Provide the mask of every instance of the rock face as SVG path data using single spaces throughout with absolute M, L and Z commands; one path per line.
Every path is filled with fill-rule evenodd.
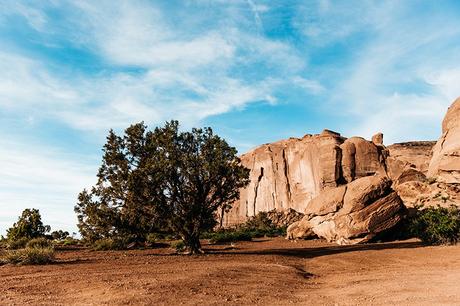
M 304 216 L 304 214 L 296 211 L 292 209 L 289 209 L 284 211 L 280 211 L 274 210 L 267 212 L 267 218 L 271 221 L 273 225 L 279 228 L 285 227 L 283 228 L 285 228 L 292 224 L 293 223 L 301 220 Z
M 224 225 L 229 226 L 238 224 L 262 211 L 267 212 L 275 209 L 281 211 L 291 208 L 302 213 L 306 208 L 308 203 L 323 190 L 351 182 L 356 179 L 374 174 L 379 171 L 385 171 L 384 157 L 386 153 L 383 145 L 377 145 L 360 137 L 354 137 L 347 139 L 332 131 L 324 130 L 320 135 L 307 135 L 300 139 L 292 138 L 261 146 L 241 156 L 242 164 L 251 170 L 250 175 L 250 184 L 240 192 L 240 200 L 233 204 L 232 209 L 225 216 Z
M 241 190 L 240 198 L 225 217 L 224 224 L 228 226 L 241 223 L 260 212 L 283 212 L 294 210 L 306 214 L 301 220 L 289 226 L 288 233 L 290 238 L 316 236 L 343 244 L 366 241 L 399 222 L 405 212 L 405 206 L 412 207 L 422 204 L 427 205 L 460 205 L 460 121 L 460 97 L 448 110 L 442 125 L 443 134 L 437 142 L 423 141 L 400 143 L 385 147 L 383 143 L 383 134 L 379 133 L 373 136 L 371 142 L 359 137 L 344 138 L 340 134 L 327 130 L 318 135 L 307 135 L 300 139 L 292 138 L 261 146 L 245 154 L 241 158 L 243 164 L 250 169 L 250 185 Z
M 287 231 L 288 238 L 306 238 L 316 236 L 340 244 L 353 244 L 368 241 L 380 233 L 391 228 L 401 221 L 405 212 L 405 207 L 396 192 L 391 189 L 392 182 L 384 175 L 375 175 L 358 179 L 346 185 L 323 191 L 320 195 L 312 200 L 308 206 L 303 219 L 290 225 Z
M 460 183 L 460 97 L 450 106 L 442 123 L 442 135 L 436 144 L 433 149 L 433 155 L 429 167 L 427 176 L 432 177 L 437 177 L 439 181 L 447 183 Z
M 413 164 L 416 169 L 425 174 L 428 170 L 428 168 L 432 155 L 432 150 L 436 142 L 434 141 L 414 141 L 412 142 L 398 143 L 388 146 L 389 156 L 398 160 L 412 164 Z

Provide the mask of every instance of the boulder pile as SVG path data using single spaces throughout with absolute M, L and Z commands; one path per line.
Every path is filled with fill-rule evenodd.
M 406 209 L 397 193 L 391 189 L 392 182 L 386 176 L 376 175 L 358 179 L 346 185 L 327 190 L 322 193 L 310 202 L 305 212 L 305 216 L 302 220 L 289 225 L 287 232 L 288 239 L 315 237 L 316 236 L 340 244 L 351 244 L 369 241 L 378 234 L 395 226 L 404 216 Z

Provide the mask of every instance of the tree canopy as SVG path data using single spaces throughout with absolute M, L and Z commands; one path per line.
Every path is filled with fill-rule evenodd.
M 118 235 L 131 235 L 140 239 L 149 233 L 166 227 L 181 237 L 191 253 L 201 252 L 199 237 L 201 232 L 212 228 L 216 225 L 217 211 L 225 211 L 239 196 L 239 189 L 248 184 L 249 170 L 240 164 L 236 149 L 230 146 L 225 140 L 214 134 L 211 128 L 193 129 L 188 132 L 181 132 L 177 121 L 169 121 L 162 127 L 158 127 L 151 131 L 142 123 L 135 124 L 126 129 L 123 138 L 110 131 L 104 149 L 103 161 L 98 173 L 98 182 L 90 191 L 84 190 L 79 196 L 79 200 L 75 210 L 78 216 L 80 232 L 85 239 L 93 240 Z
M 22 213 L 17 222 L 13 224 L 11 228 L 7 230 L 7 239 L 14 241 L 23 238 L 29 239 L 46 236 L 44 235 L 51 230 L 50 225 L 44 225 L 41 219 L 41 216 L 38 209 L 25 209 Z

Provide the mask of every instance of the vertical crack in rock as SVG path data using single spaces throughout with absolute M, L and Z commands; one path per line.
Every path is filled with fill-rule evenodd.
M 273 208 L 274 209 L 276 209 L 276 205 L 277 189 L 277 177 L 275 168 L 275 164 L 274 159 L 273 152 L 271 149 L 271 147 L 269 147 L 270 155 L 272 170 L 273 179 L 274 191 L 272 192 Z
M 442 150 L 444 145 L 444 143 L 446 140 L 447 136 L 449 132 L 449 131 L 448 129 L 442 137 L 442 141 L 440 145 L 440 149 Z
M 291 189 L 288 170 L 288 165 L 286 156 L 285 149 L 282 150 L 282 155 L 284 166 L 284 173 L 286 180 L 286 186 L 288 198 L 288 201 L 291 202 Z
M 246 205 L 246 218 L 248 218 L 249 217 L 248 212 L 248 201 L 247 200 L 245 201 Z
M 335 151 L 336 149 L 336 164 L 335 166 L 336 178 L 335 180 L 336 186 L 343 184 L 344 180 L 343 176 L 342 163 L 342 149 L 339 147 L 341 146 L 336 146 Z
M 255 217 L 256 213 L 256 203 L 258 194 L 258 190 L 261 179 L 262 180 L 264 173 L 264 169 L 262 166 L 260 170 L 260 174 L 258 178 L 258 179 L 254 188 L 254 194 L 253 210 L 253 214 Z
M 342 198 L 340 207 L 339 208 L 338 206 L 336 211 L 340 210 L 344 205 L 344 200 L 348 190 L 348 185 L 346 184 L 344 188 L 346 189 L 344 190 Z

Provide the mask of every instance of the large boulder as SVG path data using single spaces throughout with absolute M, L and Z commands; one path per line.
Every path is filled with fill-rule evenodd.
M 427 176 L 432 177 L 437 177 L 439 181 L 447 183 L 460 183 L 460 97 L 450 106 L 446 114 L 442 123 L 442 136 L 437 142 L 433 149 L 433 155 L 428 170 Z
M 364 242 L 370 240 L 378 234 L 395 226 L 404 216 L 406 209 L 397 193 L 391 187 L 392 181 L 384 175 L 377 175 L 360 178 L 346 185 L 326 190 L 313 199 L 307 206 L 305 217 L 301 220 L 290 225 L 287 231 L 287 237 L 291 239 L 298 238 L 305 238 L 316 236 L 340 244 L 351 244 Z

